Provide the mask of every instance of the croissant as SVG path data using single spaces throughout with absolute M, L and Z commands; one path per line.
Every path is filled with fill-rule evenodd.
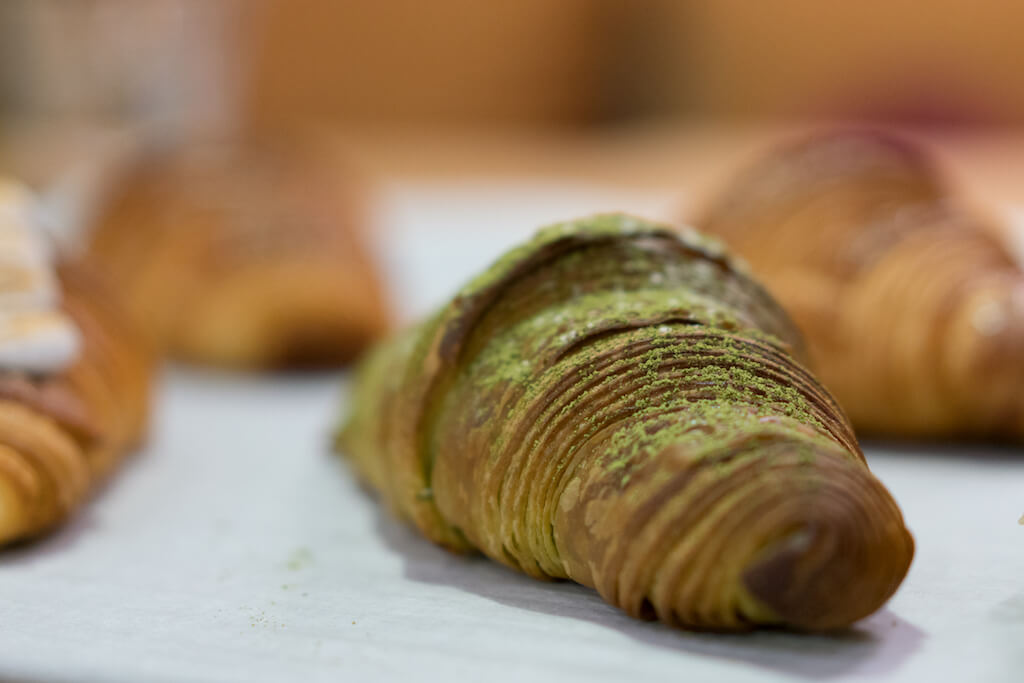
M 105 479 L 113 467 L 142 440 L 147 422 L 152 361 L 144 339 L 114 303 L 114 294 L 81 266 L 65 264 L 60 271 L 63 311 L 74 323 L 80 342 L 76 360 L 66 370 L 55 374 L 26 373 L 0 367 L 0 545 L 41 535 L 68 518 Z
M 910 564 L 914 545 L 893 498 L 869 470 L 842 410 L 789 351 L 800 349 L 797 334 L 781 309 L 714 241 L 624 215 L 603 215 L 544 229 L 531 241 L 509 252 L 465 287 L 432 318 L 374 350 L 357 372 L 349 415 L 336 441 L 359 475 L 399 516 L 412 522 L 426 537 L 454 551 L 475 551 L 539 579 L 574 579 L 632 615 L 688 628 L 732 631 L 772 625 L 810 631 L 843 627 L 879 608 L 897 589 Z
M 162 352 L 196 362 L 242 368 L 337 364 L 348 360 L 385 329 L 388 319 L 383 291 L 360 234 L 362 215 L 358 190 L 329 160 L 308 145 L 252 142 L 198 143 L 152 153 L 136 163 L 101 205 L 86 243 L 87 259 L 123 286 L 130 311 Z
M 720 237 L 750 262 L 752 270 L 784 305 L 806 336 L 812 363 L 860 431 L 879 435 L 924 438 L 958 436 L 1024 438 L 1024 365 L 1020 351 L 1024 340 L 1024 274 L 988 219 L 956 198 L 930 156 L 907 140 L 878 132 L 851 130 L 816 136 L 783 146 L 738 175 L 695 222 L 703 230 Z

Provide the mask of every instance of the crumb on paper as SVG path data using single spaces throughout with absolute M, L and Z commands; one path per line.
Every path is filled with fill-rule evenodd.
M 299 547 L 292 552 L 287 562 L 287 568 L 292 571 L 297 571 L 302 569 L 309 565 L 312 561 L 312 553 L 307 547 Z
M 249 616 L 250 628 L 255 628 L 258 626 L 265 628 L 278 629 L 285 629 L 287 625 L 281 622 L 277 622 L 272 618 L 267 616 L 265 610 L 259 610 L 257 611 L 252 611 Z

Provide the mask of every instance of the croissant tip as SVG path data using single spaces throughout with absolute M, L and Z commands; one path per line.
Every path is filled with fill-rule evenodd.
M 874 612 L 891 597 L 907 572 L 913 553 L 913 539 L 903 526 L 888 528 L 887 533 L 871 535 L 856 532 L 854 520 L 825 517 L 797 529 L 763 551 L 743 573 L 743 585 L 755 599 L 769 609 L 781 626 L 800 631 L 827 631 L 843 629 Z

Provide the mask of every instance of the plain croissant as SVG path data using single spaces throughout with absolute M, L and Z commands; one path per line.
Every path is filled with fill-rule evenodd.
M 338 445 L 360 475 L 394 510 L 432 540 L 456 551 L 477 551 L 537 578 L 567 578 L 591 587 L 631 615 L 698 629 L 743 630 L 766 624 L 813 630 L 843 627 L 879 608 L 896 590 L 912 561 L 913 541 L 890 494 L 869 471 L 845 417 L 828 393 L 788 352 L 798 338 L 783 312 L 713 241 L 626 216 L 606 215 L 551 227 L 497 261 L 429 320 L 375 350 L 358 372 L 349 419 L 339 434 Z
M 125 173 L 101 207 L 87 241 L 87 258 L 124 289 L 128 308 L 162 351 L 187 360 L 216 365 L 252 368 L 293 365 L 329 365 L 347 361 L 388 327 L 387 307 L 378 277 L 364 243 L 361 189 L 323 153 L 307 144 L 240 141 L 216 143 L 194 143 L 145 155 Z
M 0 545 L 33 537 L 53 528 L 71 515 L 123 457 L 141 441 L 147 423 L 152 361 L 143 336 L 135 329 L 115 303 L 116 295 L 81 267 L 65 265 L 59 272 L 62 288 L 62 309 L 70 316 L 79 331 L 82 342 L 78 359 L 68 370 L 53 376 L 36 376 L 0 371 Z
M 753 272 L 783 304 L 806 336 L 813 365 L 844 407 L 856 428 L 866 433 L 911 437 L 972 436 L 1024 438 L 1024 355 L 1024 274 L 985 217 L 970 210 L 955 198 L 930 157 L 907 140 L 859 129 L 820 135 L 781 147 L 738 175 L 696 221 L 698 227 L 723 239 L 751 264 Z

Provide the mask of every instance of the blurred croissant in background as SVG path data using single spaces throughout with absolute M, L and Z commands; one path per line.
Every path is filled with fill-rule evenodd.
M 956 196 L 931 158 L 911 141 L 876 132 L 853 130 L 824 134 L 781 147 L 738 174 L 696 221 L 700 228 L 721 237 L 750 262 L 755 272 L 790 312 L 807 337 L 816 369 L 862 433 L 911 438 L 964 437 L 1023 439 L 1024 430 L 1024 273 L 989 217 L 970 208 Z
M 362 238 L 363 217 L 361 190 L 324 155 L 311 146 L 279 142 L 196 144 L 149 154 L 128 170 L 102 207 L 88 239 L 87 256 L 123 287 L 130 309 L 160 348 L 172 356 L 207 364 L 247 368 L 338 364 L 350 359 L 386 328 L 388 319 L 383 291 Z

